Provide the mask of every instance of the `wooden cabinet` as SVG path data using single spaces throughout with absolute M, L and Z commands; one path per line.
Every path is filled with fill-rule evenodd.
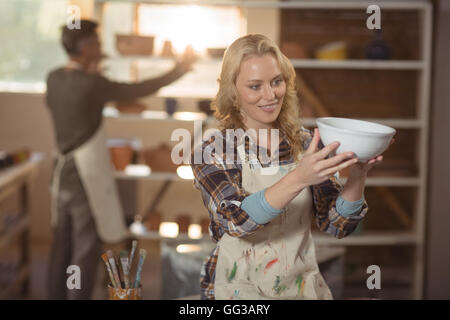
M 0 212 L 0 219 L 2 219 L 2 226 L 0 232 L 0 261 L 2 281 L 0 292 L 0 299 L 10 299 L 19 293 L 23 295 L 27 294 L 29 290 L 31 269 L 30 265 L 30 247 L 29 238 L 31 225 L 29 211 L 29 185 L 32 177 L 39 163 L 42 159 L 42 155 L 38 154 L 34 154 L 31 158 L 25 162 L 5 169 L 0 170 L 0 204 L 15 196 L 18 198 L 19 205 L 16 212 Z

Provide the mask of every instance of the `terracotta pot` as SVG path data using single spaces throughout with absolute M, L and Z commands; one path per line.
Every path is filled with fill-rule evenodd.
M 191 219 L 189 215 L 187 214 L 181 214 L 177 216 L 176 221 L 178 223 L 179 227 L 179 232 L 182 233 L 188 233 L 188 229 L 190 224 L 191 224 Z
M 309 58 L 309 56 L 305 48 L 298 43 L 296 42 L 286 42 L 281 44 L 281 51 L 282 51 L 284 55 L 291 59 L 305 59 Z
M 132 162 L 133 156 L 133 150 L 131 146 L 129 145 L 126 145 L 122 146 L 115 146 L 109 147 L 109 148 L 111 159 L 116 170 L 121 171 L 125 170 L 126 167 Z
M 115 107 L 122 113 L 140 113 L 146 109 L 145 105 L 137 101 L 118 101 L 120 102 L 116 102 Z
M 164 42 L 162 51 L 161 56 L 166 57 L 173 57 L 175 56 L 173 51 L 172 42 L 169 40 L 165 40 Z
M 159 230 L 159 226 L 162 220 L 161 214 L 159 212 L 155 211 L 156 212 L 150 212 L 146 218 L 146 219 L 144 222 L 145 227 L 149 230 L 152 231 L 157 231 Z
M 167 144 L 163 143 L 158 146 L 158 147 L 150 149 L 143 151 L 143 157 L 146 164 L 150 167 L 153 172 L 175 172 L 178 166 L 173 163 L 171 157 L 171 148 Z

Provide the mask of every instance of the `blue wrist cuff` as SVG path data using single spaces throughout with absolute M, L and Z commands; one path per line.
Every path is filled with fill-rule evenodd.
M 347 201 L 340 196 L 342 195 L 339 195 L 336 201 L 336 210 L 341 216 L 346 217 L 359 214 L 363 206 L 364 202 L 364 196 L 359 200 L 353 202 Z
M 265 193 L 266 189 L 261 190 L 250 195 L 243 200 L 241 204 L 241 209 L 247 212 L 247 213 L 253 220 L 259 224 L 264 224 L 269 222 L 279 214 L 283 212 L 283 210 L 274 209 L 267 201 L 265 197 Z

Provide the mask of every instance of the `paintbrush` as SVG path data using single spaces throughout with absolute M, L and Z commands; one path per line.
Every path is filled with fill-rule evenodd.
M 133 262 L 134 254 L 136 250 L 137 246 L 137 240 L 133 240 L 132 243 L 132 248 L 130 254 L 129 262 L 130 270 L 131 270 Z
M 118 277 L 122 288 L 123 283 L 124 283 L 121 271 L 122 268 L 121 267 L 120 257 L 119 259 L 115 254 L 114 256 L 114 260 L 116 265 Z
M 112 251 L 110 250 L 107 251 L 108 260 L 111 266 L 112 271 L 114 276 L 114 278 L 117 284 L 117 288 L 121 288 L 121 284 L 120 279 L 116 265 L 114 256 Z
M 102 254 L 101 257 L 102 259 L 106 265 L 107 269 L 110 279 L 111 283 L 114 288 L 117 288 L 116 282 L 115 282 L 113 274 L 110 266 L 108 262 L 108 257 L 106 253 Z
M 139 253 L 139 260 L 137 269 L 136 276 L 134 284 L 134 288 L 138 288 L 140 283 L 142 269 L 143 265 L 146 255 L 147 254 L 145 249 L 140 249 Z
M 128 289 L 130 284 L 129 281 L 129 275 L 128 252 L 124 250 L 123 249 L 120 253 L 120 258 L 123 274 L 124 281 L 125 285 L 125 288 Z

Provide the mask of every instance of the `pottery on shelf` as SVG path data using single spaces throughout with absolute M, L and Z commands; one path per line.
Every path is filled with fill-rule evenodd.
M 384 41 L 382 31 L 381 29 L 375 29 L 373 36 L 373 40 L 370 42 L 366 48 L 365 52 L 366 56 L 367 59 L 380 60 L 387 60 L 391 58 L 392 54 L 392 50 L 390 46 Z
M 165 101 L 165 108 L 168 115 L 173 115 L 177 108 L 177 100 L 173 98 L 166 98 Z

